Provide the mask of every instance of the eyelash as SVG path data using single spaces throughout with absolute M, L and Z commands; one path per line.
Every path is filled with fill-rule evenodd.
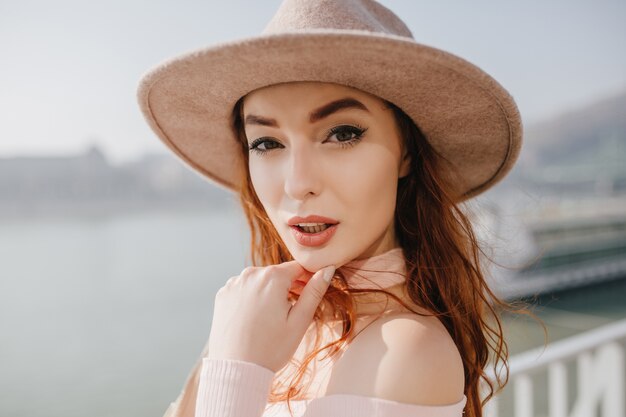
M 337 142 L 341 148 L 345 148 L 354 146 L 361 140 L 363 135 L 368 130 L 358 125 L 353 126 L 351 125 L 341 125 L 329 129 L 326 135 L 327 138 L 335 134 L 348 131 L 356 136 L 349 140 L 350 141 Z M 261 155 L 263 155 L 277 148 L 263 150 L 258 148 L 261 143 L 270 142 L 279 143 L 274 140 L 266 138 L 260 138 L 253 141 L 249 146 L 249 150 Z

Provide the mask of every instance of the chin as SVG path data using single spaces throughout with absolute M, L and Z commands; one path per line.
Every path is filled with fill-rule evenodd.
M 303 268 L 312 273 L 314 273 L 320 269 L 330 264 L 326 258 L 320 254 L 310 253 L 306 253 L 303 251 L 299 251 L 297 252 L 292 252 L 293 257 Z
M 312 273 L 314 273 L 323 268 L 330 265 L 334 265 L 338 268 L 348 261 L 341 260 L 339 254 L 334 250 L 329 247 L 324 248 L 297 248 L 294 250 L 289 249 L 292 256 L 303 268 Z

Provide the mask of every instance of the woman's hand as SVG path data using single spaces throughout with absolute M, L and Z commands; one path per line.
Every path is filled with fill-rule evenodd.
M 312 321 L 314 314 L 328 287 L 335 270 L 334 266 L 327 266 L 312 274 L 295 261 L 291 261 L 265 267 L 246 267 L 240 275 L 231 277 L 216 294 L 214 310 L 209 340 L 208 358 L 227 359 L 236 359 L 255 363 L 276 372 L 283 368 L 294 355 L 305 333 Z M 288 299 L 288 293 L 298 280 L 306 282 L 296 303 L 292 305 Z M 324 280 L 325 271 L 329 276 L 328 281 Z

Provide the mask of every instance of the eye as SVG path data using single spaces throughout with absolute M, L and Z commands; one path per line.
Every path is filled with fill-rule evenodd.
M 360 140 L 367 129 L 359 126 L 345 125 L 339 125 L 328 130 L 325 135 L 326 139 L 336 136 L 337 140 L 334 142 L 338 144 L 342 147 L 355 146 Z M 263 155 L 271 151 L 271 150 L 283 147 L 279 142 L 267 137 L 263 137 L 255 140 L 250 144 L 248 149 L 259 155 Z
M 352 146 L 359 142 L 361 138 L 367 129 L 365 128 L 348 125 L 342 125 L 331 128 L 328 132 L 326 136 L 329 137 L 336 136 L 341 146 Z
M 254 152 L 259 154 L 263 154 L 271 150 L 276 148 L 272 146 L 267 147 L 267 144 L 274 145 L 278 145 L 282 146 L 277 142 L 269 138 L 260 138 L 255 140 L 250 144 L 249 149 Z M 266 146 L 263 148 L 259 147 L 262 145 Z

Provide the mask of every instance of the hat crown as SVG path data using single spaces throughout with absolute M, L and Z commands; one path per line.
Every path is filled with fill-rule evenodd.
M 363 30 L 375 33 L 381 33 L 407 37 L 413 39 L 412 33 L 401 19 L 390 10 L 373 0 L 284 0 L 273 17 L 261 33 L 264 35 L 322 29 L 341 30 Z

